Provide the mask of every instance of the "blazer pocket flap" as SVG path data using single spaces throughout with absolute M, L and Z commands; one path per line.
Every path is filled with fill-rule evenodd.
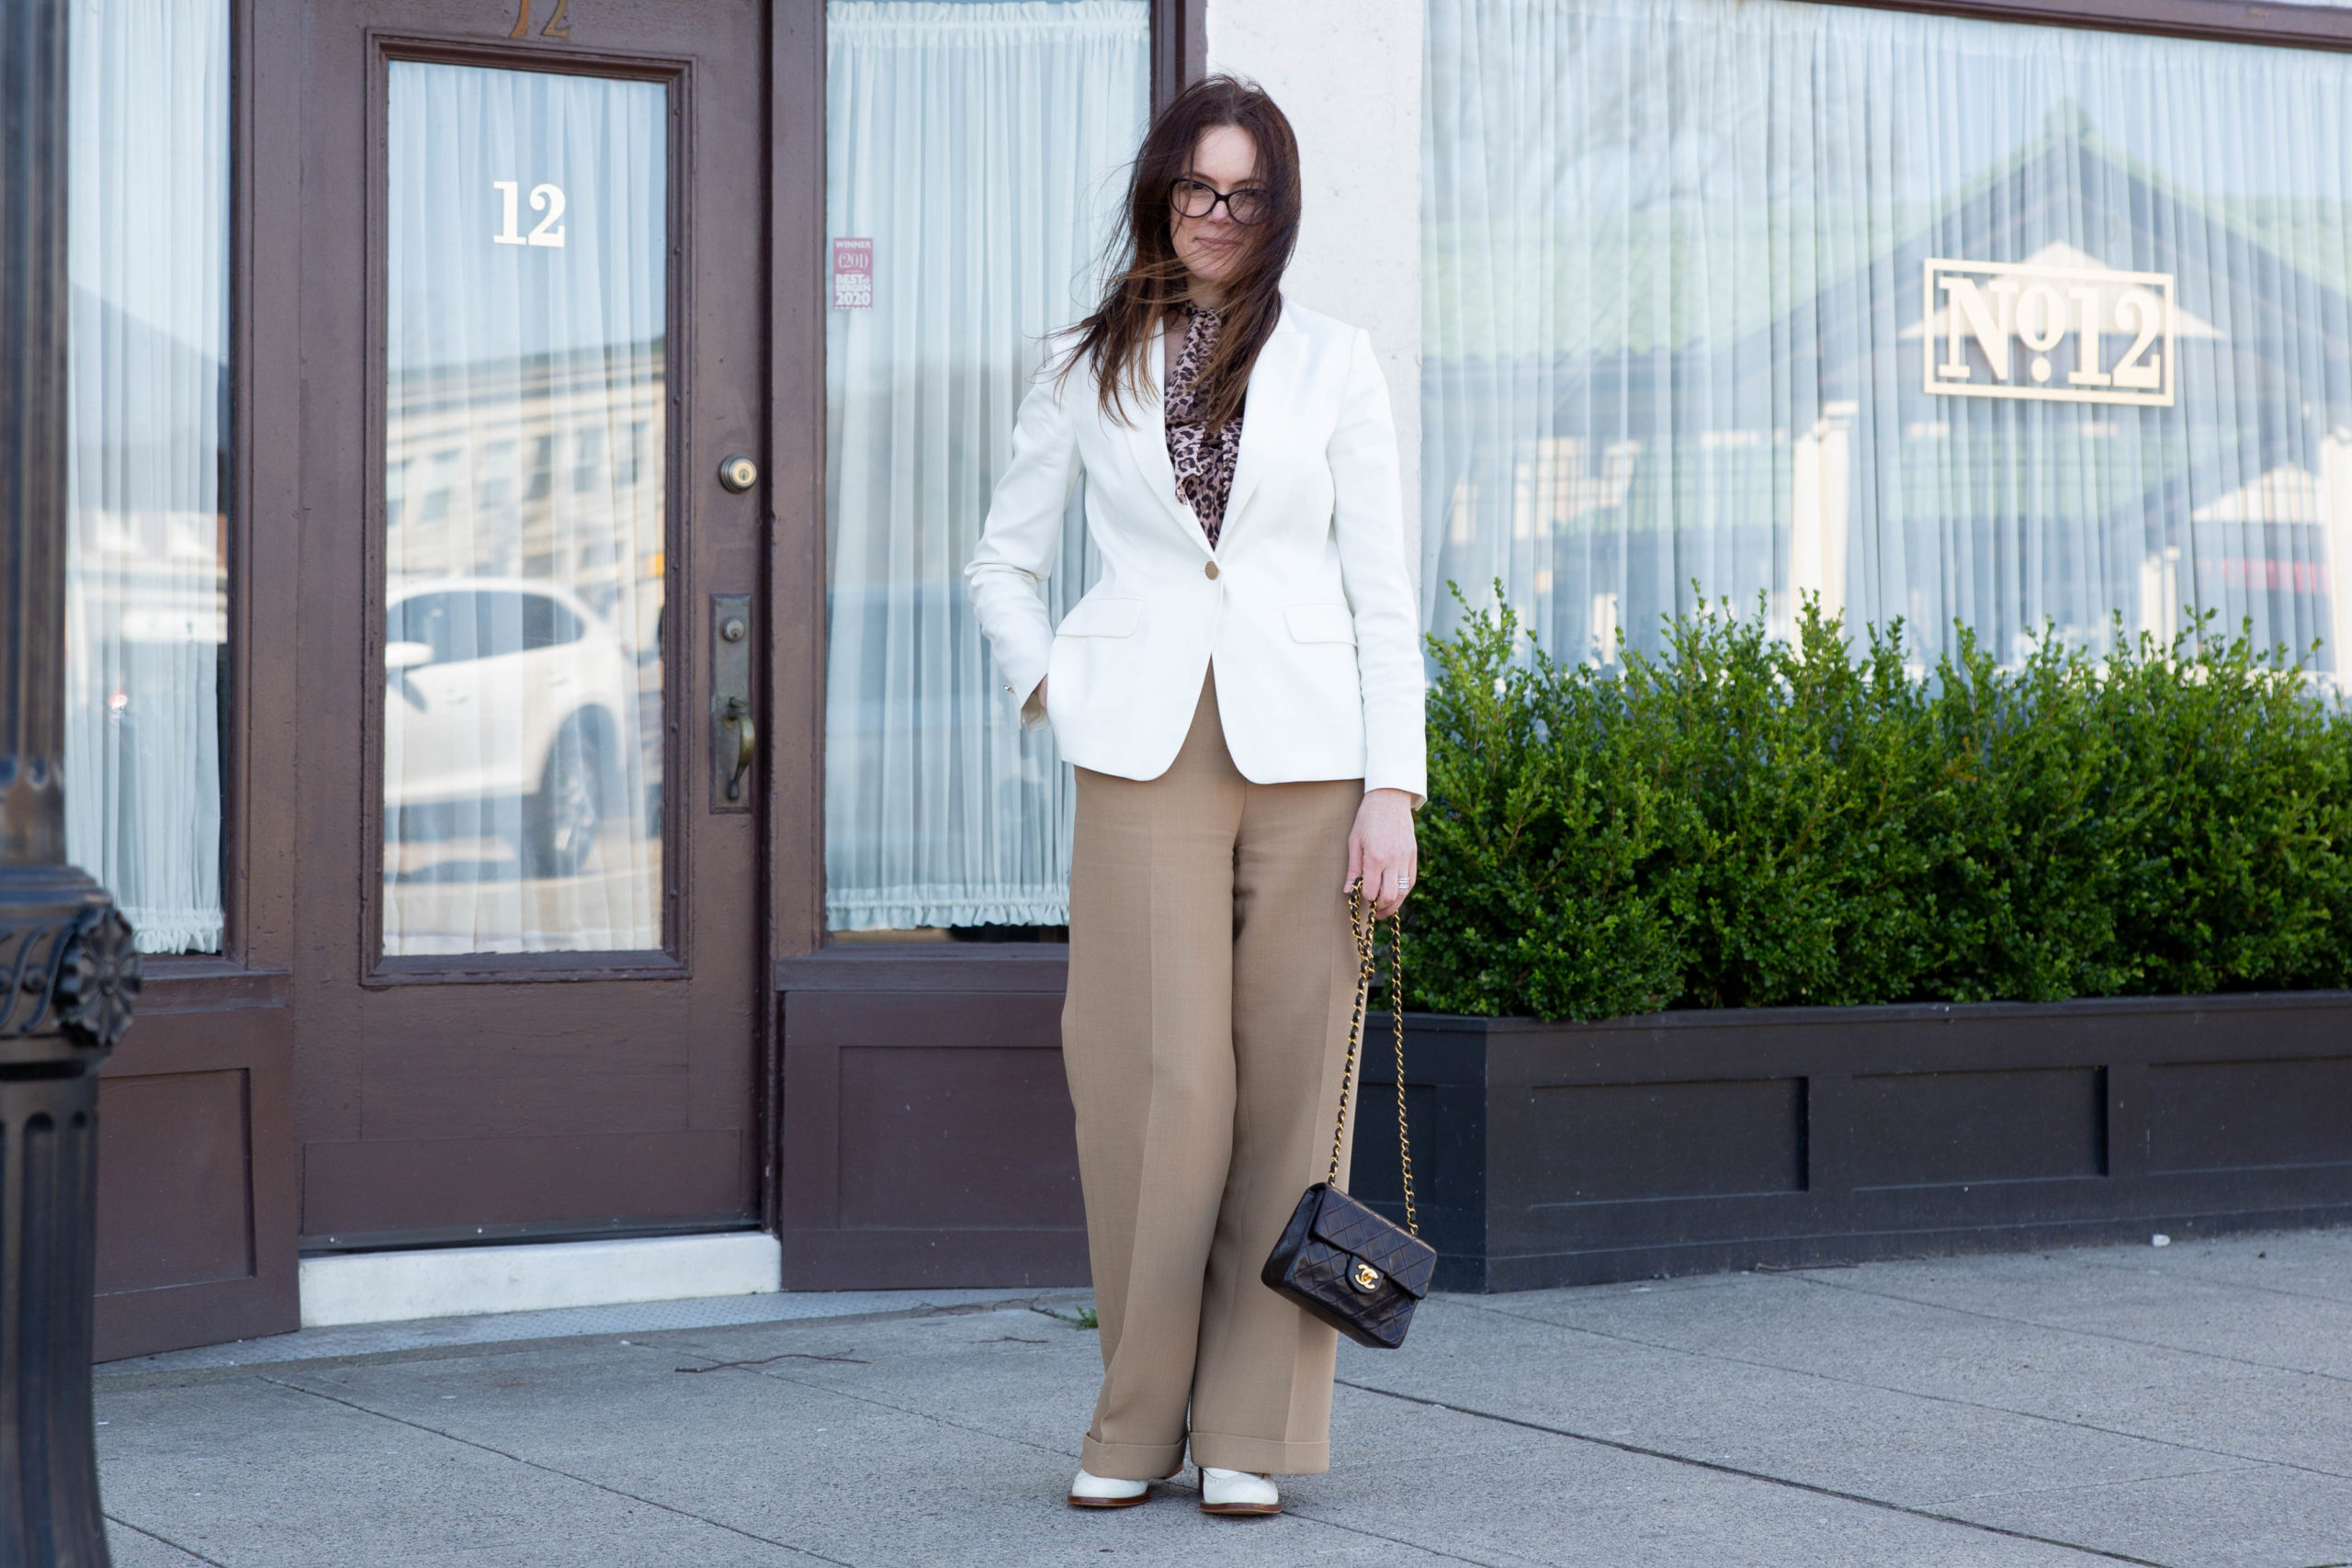
M 1298 643 L 1341 643 L 1352 645 L 1357 641 L 1352 614 L 1344 604 L 1312 603 L 1286 606 L 1284 614 L 1292 638 Z
M 1057 629 L 1057 636 L 1080 637 L 1124 637 L 1133 634 L 1140 621 L 1142 601 L 1131 598 L 1088 598 L 1074 606 Z
M 1313 1233 L 1325 1243 L 1374 1267 L 1416 1300 L 1427 1295 L 1437 1254 L 1429 1243 L 1402 1231 L 1342 1191 L 1327 1190 L 1312 1224 Z

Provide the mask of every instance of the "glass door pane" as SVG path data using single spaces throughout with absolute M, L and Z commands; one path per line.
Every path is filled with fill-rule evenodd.
M 660 84 L 398 61 L 390 64 L 387 173 L 382 943 L 386 955 L 650 949 L 662 946 L 661 882 L 667 211 L 666 91 Z

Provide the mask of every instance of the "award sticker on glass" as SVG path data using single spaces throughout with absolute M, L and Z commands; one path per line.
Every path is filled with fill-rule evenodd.
M 835 238 L 832 242 L 832 309 L 868 309 L 873 304 L 873 241 L 869 238 Z

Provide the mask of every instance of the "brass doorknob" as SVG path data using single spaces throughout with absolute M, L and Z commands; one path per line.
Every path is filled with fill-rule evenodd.
M 718 469 L 718 479 L 723 488 L 733 493 L 742 493 L 752 489 L 758 480 L 758 469 L 754 461 L 747 456 L 734 455 L 722 458 Z

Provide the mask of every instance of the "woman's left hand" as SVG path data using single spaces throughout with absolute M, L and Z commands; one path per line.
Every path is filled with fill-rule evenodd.
M 1362 878 L 1376 918 L 1385 918 L 1398 909 L 1417 878 L 1418 853 L 1410 796 L 1407 792 L 1388 787 L 1366 791 L 1349 838 L 1347 886 Z

